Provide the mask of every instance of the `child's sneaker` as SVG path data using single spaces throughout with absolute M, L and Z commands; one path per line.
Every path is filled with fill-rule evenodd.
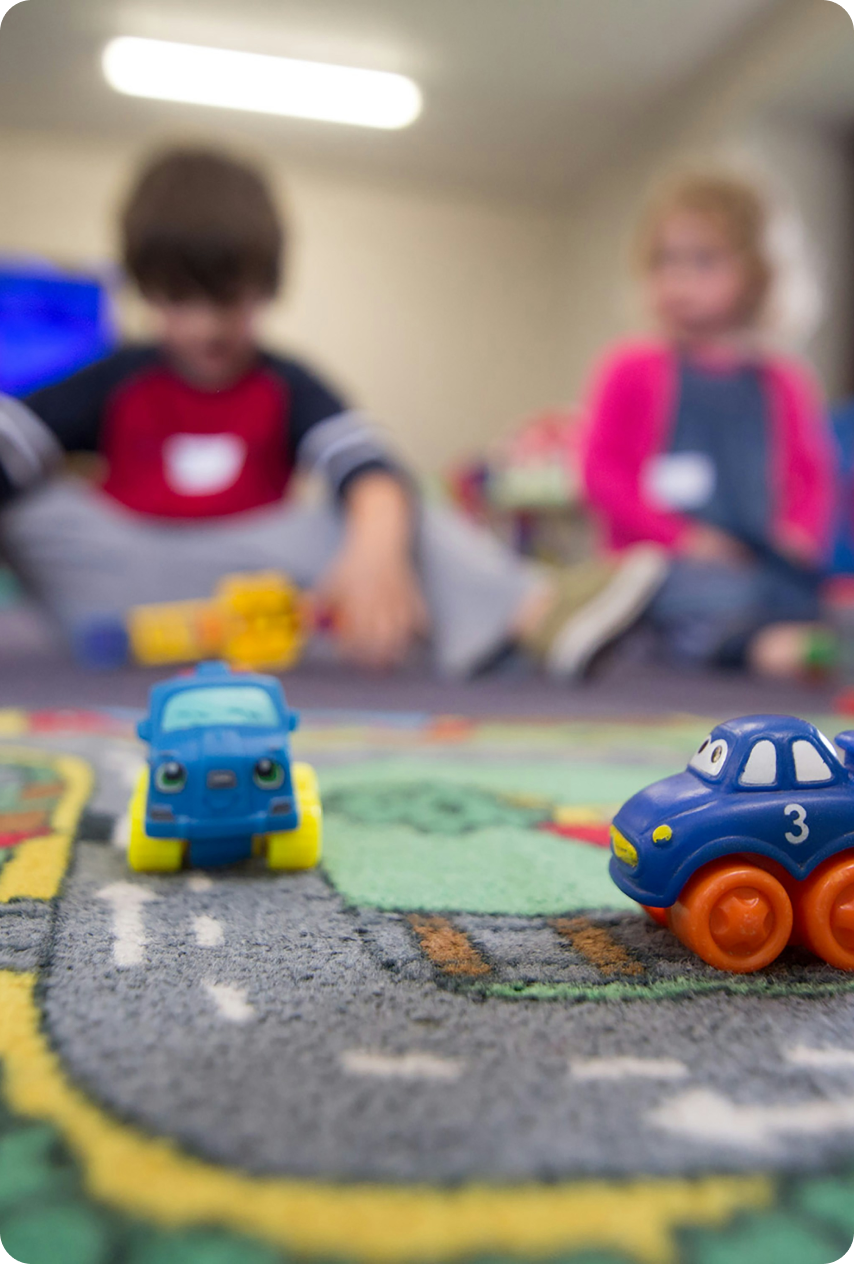
M 637 545 L 614 559 L 592 559 L 567 570 L 558 578 L 556 600 L 528 647 L 534 652 L 549 675 L 568 680 L 583 678 L 597 655 L 631 628 L 644 613 L 667 576 L 669 561 L 666 551 L 654 545 Z

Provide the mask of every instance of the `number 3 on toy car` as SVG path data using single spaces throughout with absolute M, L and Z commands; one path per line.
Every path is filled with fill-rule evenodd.
M 806 823 L 807 814 L 805 808 L 797 803 L 785 806 L 784 813 L 787 817 L 792 817 L 799 833 L 787 832 L 784 838 L 791 844 L 802 844 L 809 838 L 810 830 Z

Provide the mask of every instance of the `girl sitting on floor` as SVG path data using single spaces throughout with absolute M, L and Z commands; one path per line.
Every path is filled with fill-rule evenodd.
M 802 364 L 765 348 L 762 333 L 775 278 L 767 247 L 769 209 L 752 185 L 730 175 L 686 176 L 666 188 L 648 208 L 638 239 L 647 302 L 660 330 L 658 338 L 620 346 L 609 354 L 594 383 L 585 466 L 586 491 L 612 549 L 619 551 L 644 540 L 664 546 L 671 558 L 668 577 L 647 612 L 672 657 L 698 665 L 746 666 L 764 675 L 794 676 L 830 653 L 829 637 L 821 626 L 818 591 L 833 511 L 834 484 L 827 427 L 820 392 Z

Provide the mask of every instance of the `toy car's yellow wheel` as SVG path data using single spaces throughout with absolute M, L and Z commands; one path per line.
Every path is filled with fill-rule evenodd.
M 786 890 L 773 874 L 747 862 L 725 859 L 706 866 L 689 880 L 676 903 L 668 912 L 668 925 L 681 941 L 707 963 L 720 970 L 738 973 L 748 973 L 765 968 L 775 960 L 789 941 L 793 923 L 792 905 Z
M 322 811 L 316 774 L 310 765 L 303 763 L 294 763 L 291 768 L 298 809 L 299 823 L 295 830 L 267 835 L 267 861 L 270 869 L 296 870 L 313 868 L 319 861 L 322 849 Z
M 148 769 L 144 768 L 139 775 L 130 804 L 130 836 L 128 852 L 128 862 L 131 869 L 142 872 L 176 872 L 182 867 L 185 849 L 184 840 L 152 838 L 145 833 L 145 816 L 148 786 Z
M 850 851 L 829 859 L 805 880 L 799 893 L 796 920 L 801 940 L 806 947 L 831 965 L 843 970 L 854 971 L 854 853 Z

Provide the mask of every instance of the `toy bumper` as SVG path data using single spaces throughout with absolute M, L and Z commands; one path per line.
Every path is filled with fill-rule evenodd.
M 611 878 L 619 889 L 631 899 L 642 905 L 657 908 L 669 908 L 674 901 L 670 899 L 662 898 L 659 892 L 647 889 L 634 880 L 632 872 L 616 856 L 612 856 L 609 868 Z
M 256 813 L 240 817 L 192 818 L 178 814 L 171 821 L 153 820 L 147 815 L 145 826 L 146 833 L 153 838 L 180 838 L 191 842 L 244 837 L 289 831 L 297 828 L 298 818 L 296 811 L 291 811 L 286 814 Z

